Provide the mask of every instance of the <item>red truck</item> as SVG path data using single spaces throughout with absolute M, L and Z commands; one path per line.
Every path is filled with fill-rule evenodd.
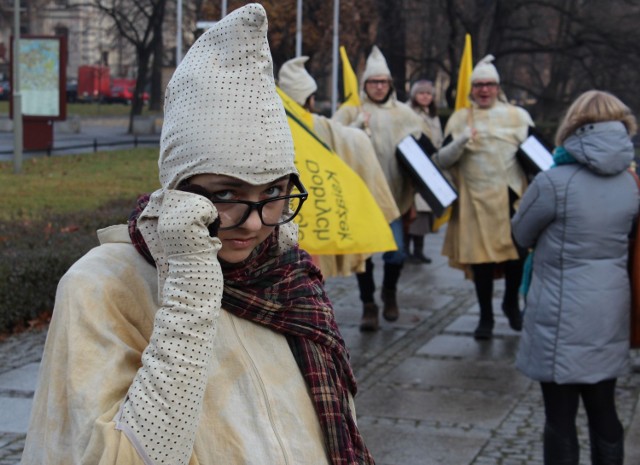
M 106 100 L 110 102 L 129 104 L 132 102 L 135 90 L 136 80 L 128 78 L 115 78 L 111 80 L 111 87 L 109 96 Z M 148 92 L 144 92 L 142 96 L 143 102 L 147 102 L 149 98 Z
M 109 67 L 96 65 L 83 65 L 78 68 L 77 95 L 78 101 L 89 102 L 103 101 L 108 99 L 111 93 L 111 83 Z

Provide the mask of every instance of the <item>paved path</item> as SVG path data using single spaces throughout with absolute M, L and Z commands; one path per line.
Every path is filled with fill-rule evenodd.
M 392 324 L 383 321 L 381 330 L 372 334 L 359 332 L 358 325 L 361 310 L 355 277 L 330 279 L 326 286 L 334 303 L 338 321 L 350 351 L 360 390 L 356 399 L 361 429 L 378 465 L 529 465 L 542 464 L 541 432 L 544 419 L 541 398 L 538 385 L 519 374 L 512 366 L 519 335 L 509 329 L 505 318 L 499 314 L 494 338 L 490 341 L 476 342 L 471 335 L 479 316 L 472 285 L 459 271 L 450 269 L 439 254 L 443 233 L 427 237 L 427 253 L 435 262 L 429 265 L 405 265 L 398 297 L 402 311 L 400 319 Z M 16 465 L 21 455 L 39 360 L 46 334 L 41 331 L 25 333 L 0 343 L 0 465 Z M 619 412 L 626 430 L 627 465 L 640 465 L 640 414 L 637 407 L 640 394 L 640 373 L 635 372 L 619 380 L 617 394 Z M 584 413 L 581 408 L 579 425 L 582 448 L 581 465 L 589 464 L 588 439 Z M 499 308 L 503 282 L 497 281 L 494 306 Z M 381 283 L 382 264 L 376 256 L 376 282 Z M 640 366 L 640 353 L 633 351 L 636 366 Z

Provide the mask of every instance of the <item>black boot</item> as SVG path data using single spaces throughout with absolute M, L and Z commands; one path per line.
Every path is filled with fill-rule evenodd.
M 591 461 L 592 465 L 622 465 L 624 458 L 624 434 L 615 442 L 610 442 L 601 437 L 594 431 L 590 427 L 589 431 L 590 435 Z
M 522 331 L 522 314 L 519 305 L 519 290 L 523 267 L 523 259 L 506 261 L 504 265 L 505 273 L 505 289 L 504 298 L 502 304 L 502 308 L 503 312 L 508 319 L 510 327 L 516 331 Z
M 502 307 L 503 312 L 508 319 L 510 327 L 515 331 L 522 331 L 522 314 L 518 305 L 510 306 L 503 302 Z
M 478 340 L 486 340 L 491 339 L 494 325 L 494 320 L 483 319 L 481 318 L 477 327 L 474 331 L 474 338 Z
M 579 465 L 579 445 L 576 437 L 570 438 L 558 434 L 547 424 L 545 424 L 543 445 L 544 455 L 544 465 Z
M 424 255 L 424 236 L 419 236 L 411 236 L 413 239 L 414 245 L 413 258 L 419 263 L 431 264 L 432 260 Z
M 356 274 L 360 295 L 360 300 L 364 303 L 373 302 L 375 301 L 374 297 L 375 291 L 376 286 L 374 280 L 374 265 L 371 258 L 368 258 L 365 262 L 365 271 L 361 273 Z
M 383 302 L 383 317 L 388 321 L 396 321 L 399 316 L 399 309 L 396 298 L 396 291 L 394 290 L 387 289 L 383 287 L 381 291 L 381 298 Z
M 478 325 L 474 332 L 474 339 L 486 340 L 491 338 L 494 325 L 494 320 L 492 304 L 493 288 L 493 264 L 480 264 L 476 265 L 472 265 L 475 289 L 480 310 L 480 320 Z
M 396 321 L 399 316 L 399 309 L 396 298 L 396 289 L 402 267 L 401 264 L 384 263 L 384 273 L 383 284 L 381 292 L 381 297 L 384 304 L 383 309 L 383 317 L 388 321 Z
M 378 309 L 377 305 L 373 302 L 363 303 L 363 315 L 360 324 L 360 331 L 365 332 L 375 331 L 379 329 L 378 313 Z

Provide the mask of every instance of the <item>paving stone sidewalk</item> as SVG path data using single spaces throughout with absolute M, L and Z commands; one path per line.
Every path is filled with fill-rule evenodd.
M 427 237 L 427 254 L 434 259 L 431 265 L 407 264 L 403 270 L 398 297 L 401 308 L 401 318 L 392 324 L 383 321 L 380 332 L 360 333 L 358 326 L 361 310 L 355 277 L 334 278 L 327 280 L 327 290 L 334 303 L 337 319 L 350 352 L 359 387 L 356 399 L 359 425 L 378 465 L 542 465 L 541 433 L 544 420 L 542 401 L 538 385 L 518 373 L 513 366 L 519 335 L 508 328 L 507 319 L 498 314 L 494 339 L 487 341 L 475 341 L 471 335 L 479 316 L 472 284 L 464 280 L 460 271 L 449 269 L 444 258 L 439 255 L 443 233 Z M 40 331 L 23 333 L 0 343 L 0 465 L 16 465 L 21 456 L 38 367 L 46 334 Z M 640 415 L 637 411 L 640 394 L 640 373 L 634 371 L 619 380 L 617 392 L 618 409 L 626 431 L 627 465 L 640 465 Z M 589 465 L 588 438 L 585 415 L 581 408 L 578 422 L 582 449 L 580 465 Z M 493 306 L 500 308 L 503 284 L 497 280 Z M 382 263 L 376 255 L 376 283 L 382 280 Z M 632 351 L 635 366 L 640 368 L 640 352 Z

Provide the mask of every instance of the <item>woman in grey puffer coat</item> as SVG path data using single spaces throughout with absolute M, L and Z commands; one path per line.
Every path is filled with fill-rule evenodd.
M 575 422 L 580 397 L 589 417 L 592 464 L 622 464 L 624 431 L 616 413 L 614 397 L 616 378 L 627 371 L 629 363 L 629 332 L 630 288 L 627 270 L 628 238 L 639 207 L 638 186 L 628 170 L 635 152 L 630 137 L 635 133 L 636 122 L 628 107 L 611 94 L 597 91 L 583 93 L 571 106 L 557 132 L 554 168 L 538 174 L 523 196 L 519 210 L 512 220 L 512 230 L 516 242 L 523 247 L 535 247 L 530 288 L 527 295 L 523 328 L 516 364 L 518 369 L 534 380 L 540 381 L 545 404 L 544 459 L 547 465 L 579 464 L 579 449 Z

